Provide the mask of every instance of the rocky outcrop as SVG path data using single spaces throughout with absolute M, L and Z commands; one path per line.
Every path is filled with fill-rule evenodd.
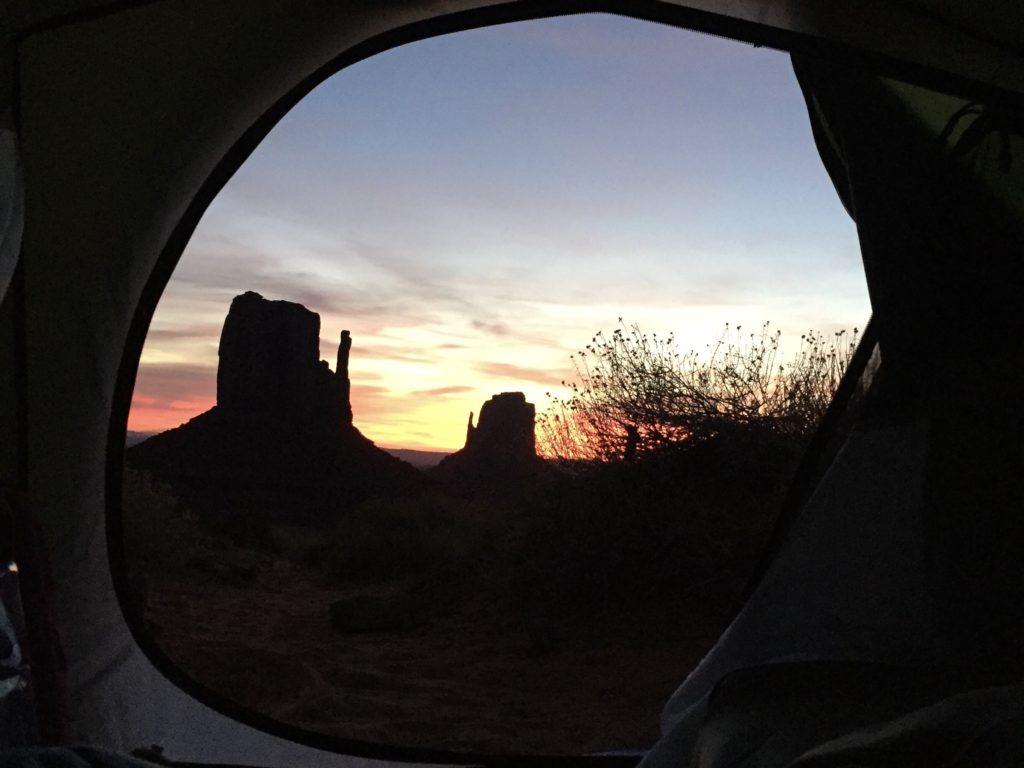
M 474 427 L 472 413 L 468 422 L 466 444 L 461 450 L 446 457 L 431 474 L 453 490 L 472 493 L 489 492 L 505 495 L 536 479 L 544 464 L 536 454 L 535 439 L 535 405 L 526 401 L 523 392 L 505 392 L 494 396 L 481 407 L 477 423 Z
M 253 291 L 234 298 L 224 324 L 220 341 L 217 380 L 217 404 L 223 411 L 236 414 L 263 414 L 270 418 L 282 418 L 303 422 L 324 421 L 335 423 L 352 421 L 347 366 L 351 340 L 347 331 L 343 331 L 338 354 L 339 366 L 344 360 L 344 371 L 331 372 L 326 362 L 319 358 L 320 316 L 297 303 L 282 301 L 269 301 Z
M 353 413 L 350 400 L 351 386 L 348 370 L 349 358 L 352 342 L 349 330 L 343 330 L 341 334 L 337 356 L 335 374 L 335 390 L 341 418 L 348 424 L 353 423 Z
M 463 451 L 475 455 L 481 460 L 496 462 L 510 461 L 516 463 L 533 461 L 536 457 L 535 438 L 535 405 L 527 402 L 522 392 L 506 392 L 494 396 L 482 406 L 477 426 L 473 426 L 471 413 L 467 433 L 467 440 Z
M 172 483 L 186 499 L 213 509 L 241 508 L 266 512 L 273 518 L 305 523 L 329 524 L 340 514 L 371 495 L 401 493 L 416 489 L 422 481 L 416 469 L 378 448 L 353 425 L 348 368 L 352 340 L 348 330 L 341 333 L 335 372 L 319 356 L 320 316 L 297 303 L 268 300 L 250 291 L 233 299 L 220 339 L 216 406 L 179 427 L 159 434 L 127 450 L 128 462 Z

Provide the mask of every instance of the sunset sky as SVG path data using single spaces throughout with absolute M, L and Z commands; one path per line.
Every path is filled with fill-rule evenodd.
M 467 415 L 496 392 L 523 390 L 540 412 L 572 372 L 570 356 L 598 330 L 612 331 L 619 317 L 660 334 L 674 331 L 684 351 L 716 340 L 725 322 L 755 328 L 768 319 L 793 345 L 803 331 L 863 327 L 870 313 L 854 228 L 821 165 L 787 55 L 626 18 L 590 14 L 495 27 L 410 44 L 349 67 L 322 84 L 281 121 L 215 200 L 200 223 L 158 307 L 140 364 L 128 429 L 151 431 L 176 426 L 214 404 L 218 336 L 232 297 L 247 290 L 300 303 L 321 315 L 321 356 L 333 365 L 339 332 L 349 328 L 354 340 L 350 368 L 356 426 L 381 446 L 452 450 L 462 446 Z

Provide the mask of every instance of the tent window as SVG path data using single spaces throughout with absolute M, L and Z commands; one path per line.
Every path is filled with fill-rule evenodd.
M 712 644 L 760 553 L 790 475 L 868 309 L 855 232 L 821 167 L 788 59 L 773 52 L 618 17 L 590 15 L 494 27 L 411 44 L 360 63 L 324 83 L 281 122 L 208 210 L 157 309 L 142 357 L 131 414 L 122 518 L 131 609 L 162 655 L 200 685 L 252 713 L 342 740 L 479 754 L 579 754 L 647 747 L 657 738 L 659 708 Z

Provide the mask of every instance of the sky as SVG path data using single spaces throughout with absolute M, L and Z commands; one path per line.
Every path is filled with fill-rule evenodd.
M 793 349 L 803 331 L 863 328 L 870 312 L 854 225 L 839 201 L 814 147 L 805 106 L 786 54 L 642 21 L 593 13 L 459 32 L 402 46 L 346 68 L 320 85 L 283 118 L 213 201 L 190 241 L 154 315 L 140 363 L 128 429 L 151 431 L 174 427 L 215 404 L 218 337 L 232 297 L 247 290 L 301 303 L 321 316 L 321 356 L 333 365 L 341 329 L 353 333 L 350 373 L 356 427 L 382 447 L 456 450 L 464 443 L 467 416 L 496 392 L 523 391 L 540 413 L 574 376 L 570 355 L 621 319 L 660 335 L 674 332 L 682 351 L 701 350 L 720 336 L 725 323 L 756 328 L 766 321 L 783 332 L 783 348 Z

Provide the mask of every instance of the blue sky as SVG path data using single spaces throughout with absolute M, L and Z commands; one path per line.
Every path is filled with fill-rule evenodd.
M 539 410 L 572 372 L 569 356 L 600 329 L 612 331 L 619 317 L 659 333 L 674 332 L 685 352 L 716 340 L 725 322 L 755 327 L 768 320 L 793 343 L 804 330 L 862 327 L 870 314 L 854 226 L 840 204 L 813 145 L 806 110 L 786 54 L 622 17 L 588 14 L 492 27 L 412 43 L 355 64 L 324 82 L 284 117 L 207 210 L 158 308 L 142 359 L 130 427 L 142 429 L 172 426 L 210 406 L 215 394 L 216 342 L 230 299 L 246 289 L 302 303 L 322 316 L 321 356 L 332 362 L 339 331 L 350 328 L 354 339 L 351 367 L 356 424 L 371 438 L 388 447 L 460 448 L 467 414 L 497 391 L 524 390 Z

